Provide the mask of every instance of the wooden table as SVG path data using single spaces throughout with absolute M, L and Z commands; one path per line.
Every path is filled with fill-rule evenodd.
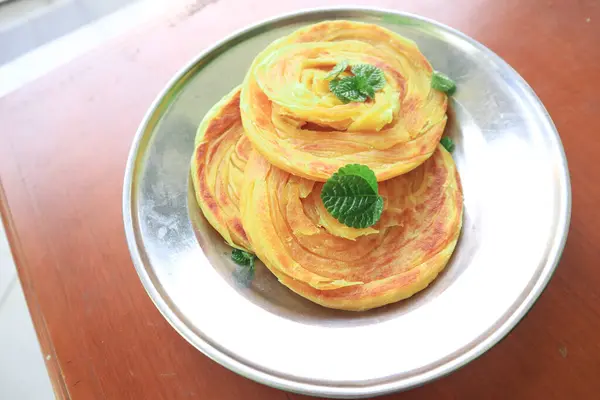
M 268 16 L 303 7 L 319 6 L 336 2 L 301 0 L 252 2 L 252 7 L 239 0 L 200 1 L 108 44 L 0 100 L 0 147 L 1 209 L 15 260 L 57 397 L 79 399 L 299 399 L 304 397 L 286 393 L 247 380 L 211 361 L 184 341 L 159 314 L 140 284 L 127 250 L 121 215 L 122 182 L 129 145 L 147 107 L 172 74 L 199 51 L 234 30 Z M 397 399 L 598 399 L 600 388 L 600 236 L 600 2 L 559 0 L 459 0 L 417 0 L 413 1 L 373 1 L 368 3 L 418 13 L 450 25 L 482 42 L 506 60 L 531 84 L 554 119 L 565 147 L 572 178 L 573 210 L 568 242 L 556 274 L 535 307 L 509 336 L 479 359 L 451 375 L 423 387 L 387 397 Z

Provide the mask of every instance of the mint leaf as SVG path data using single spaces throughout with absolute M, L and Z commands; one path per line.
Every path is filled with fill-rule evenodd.
M 386 81 L 385 76 L 382 70 L 372 65 L 366 64 L 360 64 L 352 66 L 351 70 L 354 75 L 364 77 L 368 85 L 372 88 L 373 92 L 382 89 L 385 85 Z
M 329 85 L 330 91 L 344 103 L 355 102 L 363 102 L 370 98 L 374 98 L 376 91 L 382 89 L 386 84 L 385 76 L 382 70 L 374 66 L 367 64 L 360 64 L 352 66 L 351 70 L 354 76 L 346 77 L 339 79 L 337 78 L 341 72 L 345 71 L 348 65 L 347 61 L 343 61 L 335 66 L 333 70 L 326 76 L 326 79 L 332 79 Z
M 454 81 L 446 75 L 440 72 L 436 71 L 432 74 L 431 86 L 432 88 L 446 93 L 449 95 L 453 94 L 456 89 L 456 85 Z
M 358 75 L 353 77 L 356 85 L 357 90 L 362 94 L 369 97 L 369 98 L 373 98 L 375 94 L 375 89 L 368 83 L 367 78 L 366 78 L 362 76 Z
M 336 219 L 347 226 L 355 228 L 365 228 L 373 225 L 380 219 L 384 206 L 383 198 L 378 194 L 375 173 L 366 166 L 357 164 L 351 164 L 339 169 L 324 185 L 321 192 L 321 198 L 326 209 Z
M 440 143 L 447 151 L 451 153 L 455 149 L 455 145 L 452 139 L 448 137 L 443 137 L 440 141 Z
M 336 174 L 340 176 L 353 176 L 351 175 L 362 177 L 371 187 L 374 194 L 378 193 L 378 186 L 375 173 L 368 167 L 360 164 L 348 164 L 339 169 Z
M 254 270 L 255 255 L 239 249 L 233 249 L 231 256 L 232 260 L 237 264 L 241 266 L 248 266 L 252 270 Z
M 359 89 L 360 84 L 358 81 L 359 78 L 352 76 L 334 80 L 329 83 L 330 91 L 344 103 L 355 102 L 363 102 L 367 100 L 367 95 L 363 94 Z
M 348 61 L 344 60 L 335 65 L 333 69 L 326 75 L 325 79 L 328 80 L 333 80 L 337 78 L 339 74 L 340 74 L 346 70 L 348 66 Z

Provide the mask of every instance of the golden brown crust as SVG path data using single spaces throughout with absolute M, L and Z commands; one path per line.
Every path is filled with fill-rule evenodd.
M 192 177 L 198 202 L 208 220 L 230 245 L 254 252 L 282 283 L 298 294 L 326 307 L 360 311 L 402 300 L 425 288 L 447 264 L 457 242 L 462 224 L 462 187 L 452 157 L 438 143 L 446 122 L 447 95 L 430 89 L 431 66 L 413 43 L 377 26 L 346 21 L 330 21 L 305 28 L 275 42 L 256 58 L 241 88 L 237 88 L 212 108 L 199 126 L 192 164 Z M 356 229 L 343 225 L 326 211 L 320 197 L 323 182 L 342 166 L 352 163 L 364 164 L 374 170 L 379 181 L 379 193 L 384 199 L 384 211 L 379 222 L 370 228 Z M 329 92 L 324 76 L 342 57 L 377 66 L 385 72 L 388 84 L 371 102 L 343 104 Z
M 414 43 L 376 25 L 345 21 L 327 21 L 301 29 L 274 42 L 256 57 L 243 83 L 241 101 L 242 118 L 246 133 L 256 149 L 274 165 L 293 174 L 312 180 L 325 181 L 341 167 L 349 163 L 359 163 L 371 167 L 380 181 L 394 177 L 414 169 L 432 155 L 443 132 L 446 121 L 447 95 L 430 88 L 432 68 Z M 329 91 L 326 75 L 336 63 L 346 59 L 352 64 L 365 63 L 377 66 L 385 72 L 387 84 L 373 99 L 363 103 L 355 102 L 344 104 Z
M 440 146 L 433 156 L 421 166 L 407 174 L 379 183 L 379 191 L 384 199 L 384 211 L 380 220 L 370 231 L 353 229 L 331 220 L 320 199 L 322 185 L 290 174 L 273 166 L 256 151 L 251 154 L 246 168 L 240 209 L 249 239 L 257 255 L 282 283 L 300 295 L 327 307 L 351 310 L 364 310 L 404 299 L 425 288 L 446 265 L 456 244 L 462 224 L 462 192 L 456 168 L 451 156 Z M 348 231 L 363 231 L 352 235 Z
M 244 135 L 239 110 L 239 101 L 240 91 L 239 86 L 226 96 L 209 111 L 199 126 L 196 141 L 196 147 L 192 158 L 191 171 L 194 188 L 197 201 L 208 221 L 223 237 L 230 245 L 252 251 L 241 221 L 239 211 L 239 199 L 244 169 L 252 147 Z

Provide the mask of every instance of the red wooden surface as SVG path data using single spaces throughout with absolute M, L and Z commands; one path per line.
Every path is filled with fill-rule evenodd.
M 221 0 L 214 2 L 198 2 L 105 45 L 12 94 L 0 99 L 0 208 L 30 308 L 57 395 L 61 398 L 88 399 L 298 399 L 302 397 L 259 385 L 224 369 L 191 347 L 162 318 L 140 285 L 126 247 L 121 214 L 122 181 L 128 148 L 145 110 L 170 77 L 188 60 L 211 43 L 248 24 L 285 11 L 337 3 L 333 1 L 266 1 L 249 3 L 239 0 Z M 600 3 L 596 1 L 497 0 L 374 1 L 362 3 L 418 13 L 452 26 L 479 40 L 509 62 L 531 84 L 553 117 L 565 146 L 572 178 L 573 208 L 569 238 L 559 268 L 544 294 L 524 320 L 504 341 L 464 368 L 424 387 L 387 397 L 391 399 L 597 399 L 600 392 L 600 262 L 600 161 L 600 96 Z

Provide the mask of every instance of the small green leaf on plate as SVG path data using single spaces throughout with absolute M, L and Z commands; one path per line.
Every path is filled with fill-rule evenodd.
M 447 151 L 451 153 L 455 149 L 455 145 L 452 139 L 448 137 L 443 137 L 440 141 L 440 143 Z
M 243 250 L 237 249 L 233 249 L 231 256 L 232 260 L 237 264 L 241 266 L 246 266 L 253 270 L 255 261 L 255 255 L 252 254 Z
M 435 71 L 432 76 L 431 85 L 433 89 L 438 90 L 444 92 L 449 95 L 453 94 L 456 89 L 456 85 L 454 81 L 446 75 L 440 72 Z

